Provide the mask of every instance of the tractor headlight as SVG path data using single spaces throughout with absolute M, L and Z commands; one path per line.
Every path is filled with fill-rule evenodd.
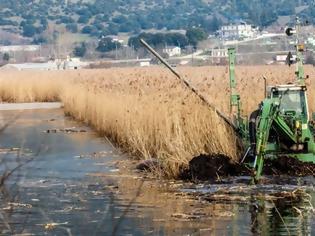
M 302 124 L 298 121 L 296 121 L 295 124 L 296 129 L 300 129 L 301 125 Z

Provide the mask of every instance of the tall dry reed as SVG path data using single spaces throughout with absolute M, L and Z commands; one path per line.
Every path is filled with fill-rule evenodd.
M 120 147 L 137 157 L 146 159 L 155 158 L 161 159 L 167 169 L 166 173 L 172 176 L 176 176 L 182 164 L 187 164 L 193 156 L 202 153 L 222 153 L 236 160 L 237 156 L 237 141 L 232 130 L 224 125 L 214 113 L 199 103 L 194 99 L 187 99 L 186 102 L 179 98 L 176 98 L 166 101 L 154 95 L 150 96 L 146 95 L 139 96 L 130 94 L 124 95 L 120 95 L 109 93 L 101 93 L 93 91 L 88 91 L 80 85 L 70 87 L 66 88 L 61 98 L 64 103 L 66 113 L 93 126 L 99 133 L 108 137 L 116 143 Z
M 119 69 L 39 72 L 32 71 L 18 72 L 4 71 L 0 72 L 0 97 L 2 101 L 11 102 L 50 101 L 61 100 L 64 104 L 66 113 L 94 127 L 100 134 L 108 137 L 120 147 L 139 158 L 159 158 L 166 168 L 166 173 L 171 176 L 176 176 L 181 165 L 187 165 L 193 156 L 203 153 L 216 154 L 225 154 L 235 161 L 240 157 L 236 138 L 231 129 L 225 125 L 215 113 L 200 103 L 198 99 L 187 90 L 170 74 L 165 70 L 159 67 L 135 68 Z M 263 98 L 264 94 L 262 75 L 268 77 L 268 84 L 286 83 L 294 81 L 294 71 L 286 67 L 272 66 L 262 66 L 260 67 L 241 67 L 237 69 L 238 84 L 243 103 L 244 115 L 248 115 L 250 111 L 254 109 Z M 181 68 L 180 72 L 196 86 L 213 103 L 223 112 L 229 114 L 229 91 L 228 70 L 224 67 L 203 67 L 199 68 Z M 314 86 L 310 81 L 310 96 L 313 98 Z M 307 73 L 313 78 L 313 68 L 307 67 Z M 314 110 L 314 98 L 310 100 L 311 110 Z

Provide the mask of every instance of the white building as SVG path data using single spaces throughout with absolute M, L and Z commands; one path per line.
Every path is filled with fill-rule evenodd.
M 80 58 L 72 58 L 69 56 L 67 56 L 66 60 L 62 60 L 56 61 L 58 70 L 59 69 L 68 70 L 73 70 L 80 69 L 88 65 L 88 63 L 84 62 L 82 62 Z
M 14 64 L 7 64 L 1 67 L 0 66 L 0 70 L 15 70 L 19 71 L 30 70 L 42 70 L 40 71 L 49 70 L 58 70 L 58 67 L 56 63 L 54 62 L 48 62 L 46 63 L 32 63 Z
M 140 67 L 149 67 L 150 65 L 150 61 L 141 61 L 140 63 Z
M 228 49 L 224 48 L 214 48 L 210 50 L 210 57 L 226 58 L 228 57 Z
M 72 58 L 68 57 L 66 60 L 56 59 L 58 60 L 41 63 L 33 63 L 13 64 L 7 64 L 1 67 L 0 66 L 0 70 L 16 70 L 20 71 L 27 70 L 39 70 L 43 71 L 50 70 L 72 70 L 81 69 L 88 65 L 90 63 L 80 61 L 80 59 L 78 58 Z
M 178 56 L 182 55 L 181 54 L 181 48 L 176 46 L 171 46 L 167 47 L 163 49 L 163 53 L 169 54 L 168 55 L 169 57 Z
M 31 52 L 38 51 L 40 50 L 40 46 L 38 45 L 12 45 L 10 46 L 0 46 L 0 52 L 3 53 L 15 52 L 24 51 Z
M 288 54 L 278 54 L 280 55 L 276 55 L 275 60 L 277 64 L 286 64 L 287 62 Z M 296 61 L 297 59 L 296 55 L 292 55 L 292 56 L 291 60 Z
M 222 39 L 223 39 L 229 40 L 234 39 L 252 38 L 256 35 L 257 31 L 256 28 L 255 28 L 251 25 L 245 24 L 247 23 L 241 22 L 243 23 L 232 25 L 226 25 L 221 27 L 219 32 Z
M 228 49 L 226 48 L 214 48 L 210 49 L 210 60 L 212 64 L 216 64 L 221 65 L 226 63 L 228 59 Z

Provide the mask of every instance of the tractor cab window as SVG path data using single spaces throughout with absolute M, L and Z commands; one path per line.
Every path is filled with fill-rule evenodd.
M 292 112 L 299 116 L 302 115 L 306 115 L 306 106 L 305 95 L 305 91 L 299 90 L 287 90 L 282 92 L 280 92 L 281 99 L 280 106 L 280 111 L 282 114 L 286 114 Z

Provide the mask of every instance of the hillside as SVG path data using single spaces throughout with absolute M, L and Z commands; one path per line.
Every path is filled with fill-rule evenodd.
M 225 1 L 215 0 L 149 0 L 145 1 L 141 0 L 51 0 L 0 0 L 0 27 L 1 29 L 14 35 L 21 35 L 25 38 L 29 38 L 34 43 L 44 43 L 55 42 L 59 35 L 65 33 L 75 34 L 79 39 L 83 40 L 87 37 L 99 37 L 102 35 L 115 35 L 118 33 L 136 34 L 145 30 L 156 29 L 160 30 L 163 29 L 172 30 L 185 29 L 196 26 L 203 28 L 209 33 L 217 30 L 219 26 L 225 23 L 243 20 L 261 27 L 265 27 L 270 25 L 277 21 L 280 16 L 293 16 L 297 13 L 302 17 L 314 22 L 315 10 L 314 4 L 312 0 L 281 0 L 277 1 L 267 0 L 229 0 Z M 2 38 L 0 44 L 10 44 L 10 39 Z

